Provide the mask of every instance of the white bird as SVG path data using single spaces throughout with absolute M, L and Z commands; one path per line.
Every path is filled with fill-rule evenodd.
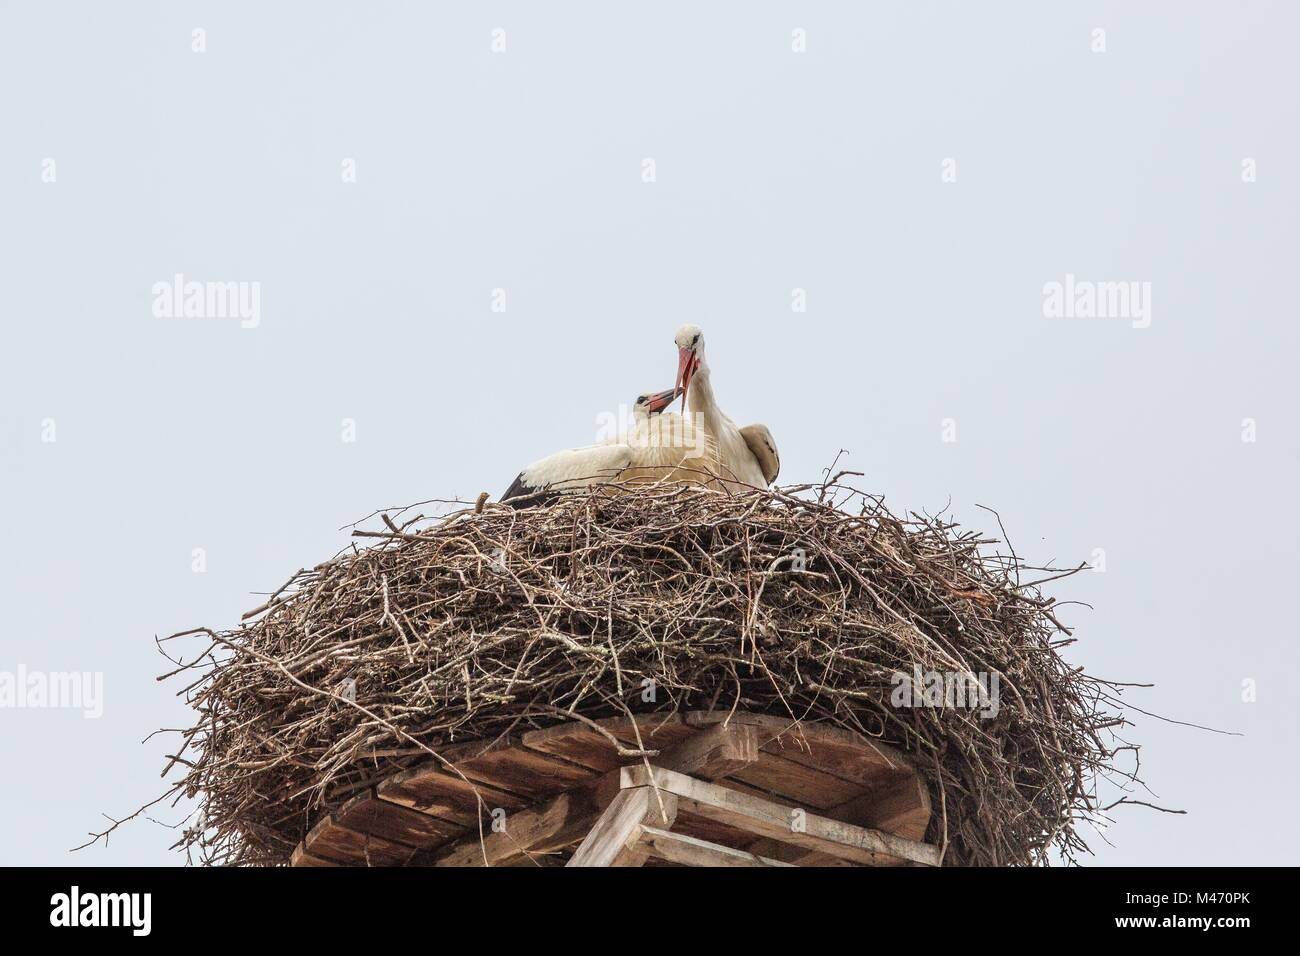
M 718 407 L 712 387 L 710 369 L 704 356 L 704 335 L 697 325 L 685 325 L 678 329 L 674 340 L 679 352 L 679 359 L 676 388 L 681 391 L 684 411 L 688 407 L 696 418 L 696 426 L 703 429 L 716 445 L 719 468 L 713 472 L 723 480 L 724 487 L 736 488 L 735 482 L 762 488 L 771 484 L 779 474 L 779 455 L 770 432 L 766 426 L 757 424 L 739 427 Z
M 698 430 L 693 422 L 680 416 L 659 414 L 682 392 L 676 388 L 638 396 L 633 410 L 633 427 L 629 433 L 601 443 L 554 453 L 527 466 L 515 479 L 500 500 L 531 496 L 530 503 L 546 501 L 558 493 L 573 493 L 604 483 L 683 480 L 676 468 L 685 467 L 688 474 L 704 470 L 713 471 L 716 454 L 709 437 Z
M 634 426 L 630 434 L 614 440 L 555 453 L 529 465 L 515 479 L 501 501 L 528 496 L 530 501 L 543 502 L 556 494 L 581 491 L 599 484 L 664 482 L 720 486 L 735 491 L 747 486 L 766 487 L 778 477 L 780 462 L 775 443 L 767 427 L 760 424 L 738 427 L 718 406 L 712 390 L 710 370 L 705 360 L 703 332 L 694 325 L 681 326 L 674 339 L 680 354 L 675 388 L 639 396 L 634 407 Z M 679 394 L 683 400 L 683 412 L 689 405 L 690 415 L 661 414 Z

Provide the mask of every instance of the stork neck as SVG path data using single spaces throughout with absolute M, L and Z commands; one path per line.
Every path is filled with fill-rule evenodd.
M 702 361 L 691 381 L 688 396 L 688 406 L 692 412 L 704 416 L 706 423 L 710 423 L 716 419 L 720 413 L 712 387 L 709 366 Z

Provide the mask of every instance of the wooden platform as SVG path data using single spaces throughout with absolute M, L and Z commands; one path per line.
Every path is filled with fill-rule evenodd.
M 938 865 L 938 849 L 922 842 L 932 813 L 927 786 L 903 753 L 841 728 L 744 713 L 710 712 L 599 720 L 603 733 L 578 721 L 491 742 L 468 742 L 440 750 L 456 770 L 432 762 L 394 775 L 347 802 L 319 822 L 292 854 L 293 866 L 674 865 Z M 658 751 L 651 757 L 621 757 L 609 734 L 626 748 Z

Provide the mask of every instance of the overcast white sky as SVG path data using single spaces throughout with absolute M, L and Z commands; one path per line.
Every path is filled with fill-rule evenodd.
M 1300 211 L 1299 6 L 1285 3 L 688 3 L 0 3 L 0 536 L 0 670 L 103 672 L 103 717 L 64 710 L 0 709 L 0 862 L 176 863 L 170 830 L 139 822 L 103 848 L 67 856 L 85 832 L 156 794 L 166 739 L 139 743 L 153 728 L 188 726 L 151 638 L 198 624 L 229 625 L 298 567 L 326 558 L 348 541 L 340 526 L 384 505 L 503 489 L 528 460 L 594 438 L 597 414 L 673 381 L 673 329 L 687 320 L 705 328 L 719 401 L 738 420 L 767 422 L 782 450 L 783 481 L 813 480 L 840 448 L 896 510 L 944 508 L 974 527 L 990 524 L 976 502 L 998 508 L 1020 553 L 1038 561 L 1106 560 L 1057 590 L 1080 640 L 1071 657 L 1107 678 L 1156 683 L 1134 702 L 1173 717 L 1244 733 L 1222 737 L 1142 719 L 1143 776 L 1176 817 L 1134 808 L 1095 844 L 1102 864 L 1292 863 L 1300 842 L 1277 812 L 1296 787 L 1296 485 L 1297 215 Z M 260 320 L 156 318 L 152 286 L 179 273 L 193 280 L 260 282 Z M 1150 283 L 1149 319 L 1045 317 L 1043 286 L 1066 278 Z M 792 312 L 793 289 L 806 290 L 807 312 Z

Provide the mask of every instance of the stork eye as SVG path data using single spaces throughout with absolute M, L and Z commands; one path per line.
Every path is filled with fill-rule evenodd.
M 692 338 L 692 347 L 698 344 L 700 336 L 698 333 Z

